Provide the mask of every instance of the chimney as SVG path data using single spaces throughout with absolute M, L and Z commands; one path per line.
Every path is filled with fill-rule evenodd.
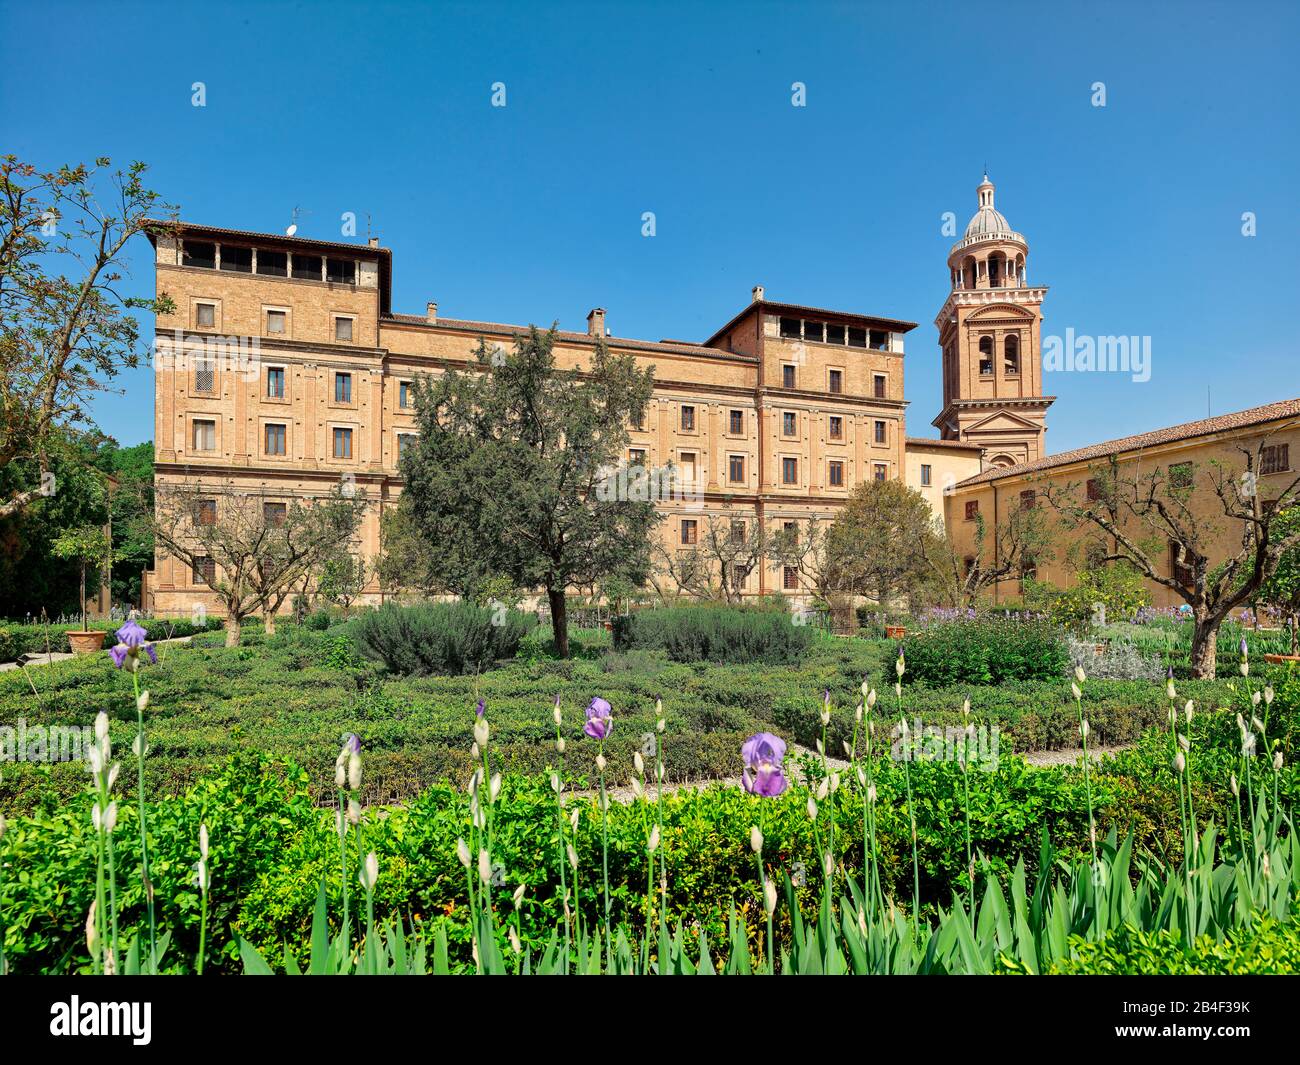
M 606 312 L 604 308 L 595 308 L 589 312 L 587 317 L 588 327 L 588 335 L 595 337 L 602 337 L 606 335 L 605 316 Z
M 764 287 L 760 284 L 754 286 L 751 292 L 752 302 L 762 302 L 764 299 Z
M 438 306 L 436 302 L 431 301 L 426 304 L 426 321 L 430 324 L 436 324 L 437 320 L 437 312 Z
M 373 236 L 368 238 L 368 243 L 369 247 L 374 248 L 379 248 L 379 238 Z

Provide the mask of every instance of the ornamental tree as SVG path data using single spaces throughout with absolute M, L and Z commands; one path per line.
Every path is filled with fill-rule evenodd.
M 214 572 L 207 583 L 225 612 L 226 646 L 239 645 L 243 621 L 260 612 L 268 633 L 275 633 L 275 616 L 293 590 L 316 576 L 322 566 L 356 535 L 366 503 L 336 488 L 329 496 L 307 502 L 269 503 L 257 494 L 217 486 L 188 482 L 155 486 L 156 507 L 149 523 L 158 546 L 199 573 L 210 563 Z
M 1190 606 L 1193 622 L 1191 662 L 1194 677 L 1208 679 L 1215 677 L 1218 631 L 1231 611 L 1255 599 L 1284 556 L 1300 545 L 1300 529 L 1283 520 L 1283 514 L 1300 500 L 1300 477 L 1291 472 L 1269 476 L 1268 499 L 1263 498 L 1260 477 L 1264 450 L 1276 436 L 1275 430 L 1235 447 L 1241 463 L 1218 461 L 1120 465 L 1116 455 L 1091 468 L 1092 490 L 1081 490 L 1079 484 L 1044 485 L 1041 493 L 1073 528 L 1089 528 L 1104 534 L 1105 561 L 1126 561 L 1155 583 L 1168 589 Z
M 601 337 L 582 369 L 560 369 L 554 357 L 557 328 L 543 332 L 532 326 L 508 351 L 480 342 L 473 368 L 415 381 L 418 435 L 399 463 L 406 486 L 399 502 L 433 548 L 434 576 L 455 592 L 471 598 L 492 578 L 506 578 L 513 586 L 546 590 L 556 648 L 561 658 L 569 655 L 565 588 L 599 583 L 614 573 L 641 585 L 649 572 L 649 533 L 657 519 L 653 500 L 632 497 L 637 493 L 604 491 L 609 469 L 620 465 L 629 439 L 628 425 L 642 416 L 652 391 L 652 370 L 639 370 L 631 356 L 611 354 Z
M 168 314 L 175 306 L 165 294 L 156 299 L 122 297 L 117 288 L 124 275 L 126 246 L 138 235 L 167 228 L 148 217 L 167 208 L 144 183 L 146 165 L 137 162 L 113 172 L 109 158 L 45 173 L 12 155 L 0 156 L 0 468 L 21 457 L 36 457 L 43 474 L 49 469 L 49 457 L 70 430 L 90 424 L 89 401 L 123 369 L 136 366 L 147 349 L 140 340 L 136 309 Z M 44 493 L 39 488 L 14 493 L 0 504 L 0 515 L 20 509 Z

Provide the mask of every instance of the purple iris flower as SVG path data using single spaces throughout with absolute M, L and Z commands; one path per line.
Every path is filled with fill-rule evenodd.
M 609 702 L 599 697 L 594 697 L 586 710 L 586 723 L 583 730 L 586 735 L 597 740 L 605 740 L 612 730 L 613 724 L 611 713 L 612 708 Z
M 478 701 L 475 709 L 476 717 L 481 719 L 485 714 L 485 700 L 481 698 Z
M 110 656 L 116 668 L 122 669 L 129 660 L 136 659 L 142 651 L 147 655 L 152 663 L 157 664 L 157 655 L 153 645 L 148 642 L 146 630 L 132 618 L 116 631 L 115 635 L 119 642 L 109 650 Z
M 361 750 L 361 742 L 358 735 L 354 733 L 349 733 L 345 742 L 344 749 L 350 754 L 360 754 Z
M 750 737 L 742 746 L 742 758 L 745 764 L 742 776 L 742 784 L 747 792 L 764 797 L 777 797 L 789 786 L 782 769 L 787 745 L 780 737 L 765 732 Z
M 1240 643 L 1240 655 L 1244 658 L 1248 656 L 1248 648 L 1246 638 L 1242 636 Z

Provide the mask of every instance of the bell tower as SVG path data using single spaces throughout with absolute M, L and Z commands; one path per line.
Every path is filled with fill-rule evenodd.
M 994 206 L 995 187 L 986 174 L 977 189 L 978 209 L 949 255 L 950 292 L 936 320 L 942 354 L 943 408 L 933 422 L 943 438 L 981 446 L 981 469 L 1012 466 L 1045 456 L 1045 412 L 1055 398 L 1043 395 L 1040 330 L 1046 286 L 1029 286 L 1026 271 L 1028 243 Z

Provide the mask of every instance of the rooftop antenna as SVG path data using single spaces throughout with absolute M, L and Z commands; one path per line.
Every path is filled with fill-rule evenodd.
M 292 237 L 296 235 L 298 227 L 298 222 L 300 215 L 312 213 L 308 210 L 295 206 L 292 211 L 292 220 L 291 224 L 285 231 L 285 236 Z

